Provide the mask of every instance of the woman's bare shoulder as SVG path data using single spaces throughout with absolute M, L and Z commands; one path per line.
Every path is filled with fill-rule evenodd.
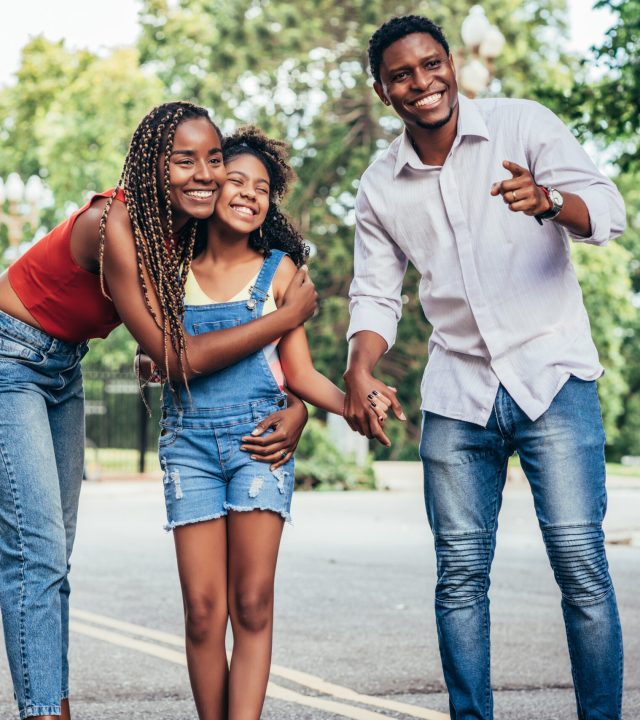
M 71 235 L 71 251 L 76 262 L 86 269 L 92 272 L 97 272 L 99 251 L 99 232 L 100 224 L 108 198 L 102 197 L 95 197 L 89 206 L 75 219 Z M 109 211 L 107 224 L 108 234 L 114 231 L 118 234 L 126 233 L 131 237 L 131 229 L 128 214 L 125 203 L 118 201 L 114 201 Z

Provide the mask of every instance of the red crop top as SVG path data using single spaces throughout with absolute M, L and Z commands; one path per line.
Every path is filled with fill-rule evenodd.
M 111 301 L 102 295 L 99 276 L 79 266 L 72 255 L 70 243 L 72 230 L 76 219 L 87 210 L 96 198 L 110 197 L 112 190 L 95 195 L 81 208 L 52 230 L 9 267 L 8 274 L 9 282 L 20 300 L 46 333 L 64 341 L 76 343 L 97 337 L 105 337 L 121 322 Z M 120 189 L 115 199 L 124 202 L 124 192 Z

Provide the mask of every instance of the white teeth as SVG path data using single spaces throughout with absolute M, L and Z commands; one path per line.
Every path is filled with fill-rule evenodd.
M 190 195 L 188 196 L 204 199 L 212 197 L 214 191 L 186 191 L 185 194 Z
M 420 100 L 415 103 L 415 107 L 421 107 L 431 105 L 437 102 L 442 97 L 442 93 L 436 93 Z
M 249 208 L 245 206 L 241 206 L 233 205 L 232 208 L 233 209 L 238 213 L 253 216 L 253 211 Z

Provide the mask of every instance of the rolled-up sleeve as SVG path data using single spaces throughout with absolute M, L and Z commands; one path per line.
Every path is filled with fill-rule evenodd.
M 401 295 L 403 279 L 407 268 L 407 260 L 405 256 L 383 227 L 372 206 L 362 183 L 356 199 L 356 223 L 354 257 L 354 276 L 350 289 L 350 308 L 351 319 L 347 334 L 347 341 L 357 332 L 365 330 L 376 332 L 387 342 L 387 351 L 394 345 L 402 308 Z
M 624 202 L 615 184 L 598 170 L 583 148 L 563 122 L 552 112 L 538 103 L 531 102 L 528 117 L 528 142 L 529 165 L 537 183 L 573 193 L 582 199 L 588 209 L 592 233 L 586 237 L 573 237 L 576 241 L 599 245 L 603 245 L 622 234 L 627 226 Z

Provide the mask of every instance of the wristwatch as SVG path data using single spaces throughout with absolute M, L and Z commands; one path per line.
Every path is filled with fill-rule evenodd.
M 554 188 L 541 185 L 539 186 L 551 203 L 552 207 L 546 211 L 535 216 L 537 221 L 541 226 L 543 220 L 550 220 L 556 217 L 561 212 L 564 203 L 564 199 L 560 191 Z

